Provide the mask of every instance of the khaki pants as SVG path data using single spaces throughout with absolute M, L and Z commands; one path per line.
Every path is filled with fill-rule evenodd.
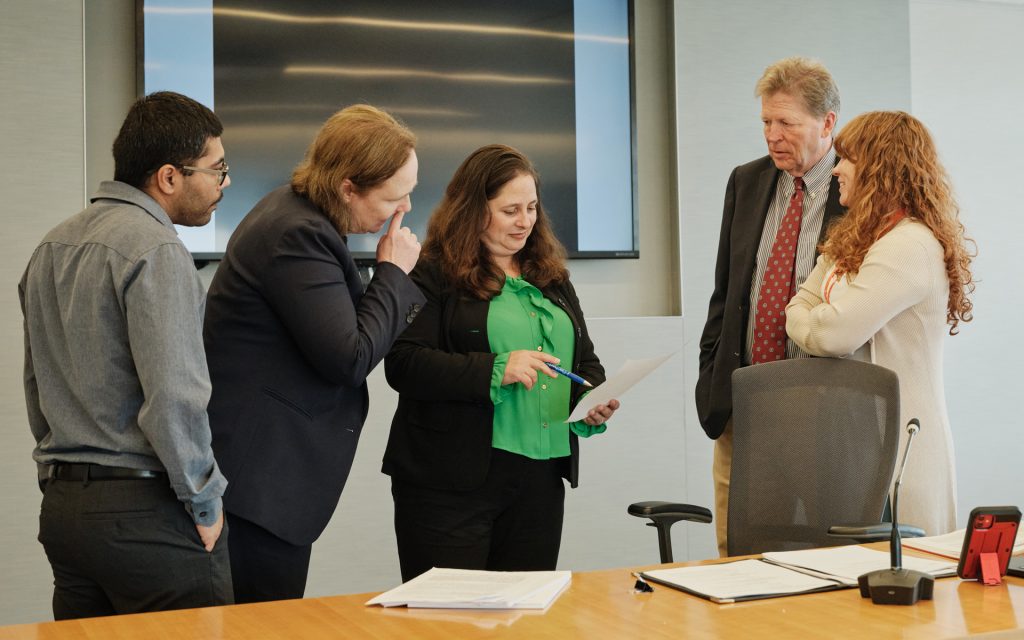
M 720 437 L 716 440 L 713 458 L 713 479 L 715 499 L 715 509 L 716 535 L 719 553 L 721 557 L 726 557 L 728 553 L 727 541 L 728 507 L 729 490 L 733 445 L 732 420 L 730 419 L 727 423 Z

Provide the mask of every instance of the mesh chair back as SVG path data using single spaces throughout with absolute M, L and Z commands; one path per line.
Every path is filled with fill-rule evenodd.
M 845 359 L 823 358 L 801 358 L 739 368 L 733 375 L 733 444 L 728 517 L 728 555 L 740 555 L 838 545 L 849 542 L 826 535 L 830 525 L 880 523 L 895 465 L 899 436 L 899 388 L 896 373 L 877 365 Z

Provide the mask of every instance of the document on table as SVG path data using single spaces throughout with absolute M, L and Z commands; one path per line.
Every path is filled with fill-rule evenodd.
M 903 546 L 958 560 L 961 554 L 964 540 L 966 533 L 966 529 L 960 529 L 944 535 L 903 539 Z M 1018 536 L 1013 547 L 1012 555 L 1024 553 L 1024 539 Z
M 810 575 L 827 576 L 851 587 L 857 586 L 857 577 L 870 571 L 889 568 L 891 564 L 891 557 L 888 551 L 877 551 L 857 545 L 783 552 L 769 552 L 762 554 L 765 561 L 798 571 L 808 572 Z M 919 558 L 911 556 L 902 556 L 902 564 L 903 568 L 924 572 L 936 577 L 955 576 L 956 564 L 951 562 Z
M 623 394 L 677 353 L 673 352 L 666 355 L 652 358 L 633 360 L 627 360 L 618 372 L 596 387 L 584 396 L 565 422 L 574 422 L 584 419 L 591 409 L 612 399 L 618 399 Z
M 490 609 L 484 611 L 482 616 L 480 609 L 423 608 L 389 607 L 382 609 L 379 613 L 384 616 L 400 616 L 404 620 L 414 620 L 431 624 L 435 624 L 439 622 L 470 625 L 479 629 L 495 632 L 513 625 L 524 617 L 545 615 L 545 610 L 506 609 L 502 610 Z
M 523 609 L 545 609 L 567 588 L 571 580 L 571 571 L 546 571 L 506 572 L 433 568 L 425 573 L 396 588 L 381 594 L 368 601 L 366 605 L 380 605 L 385 607 L 402 606 L 421 608 Z
M 852 545 L 848 546 L 785 552 L 768 552 L 759 560 L 745 560 L 718 564 L 662 569 L 643 572 L 644 577 L 720 603 L 726 603 L 855 587 L 859 576 L 872 570 L 890 568 L 890 557 L 888 553 Z M 904 556 L 903 567 L 926 572 L 936 577 L 955 576 L 955 563 Z
M 729 603 L 747 600 L 832 590 L 840 588 L 836 581 L 823 579 L 754 559 L 715 564 L 652 570 L 641 572 L 646 579 L 685 591 L 718 603 Z

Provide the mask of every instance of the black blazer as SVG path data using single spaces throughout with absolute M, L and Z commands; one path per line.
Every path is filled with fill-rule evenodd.
M 721 435 L 732 413 L 732 372 L 741 366 L 750 306 L 750 287 L 756 265 L 756 258 L 762 232 L 775 189 L 779 172 L 768 155 L 734 169 L 727 185 L 717 258 L 713 293 L 709 305 L 708 317 L 700 340 L 699 375 L 695 391 L 698 418 L 707 435 L 714 439 Z M 830 223 L 846 211 L 839 203 L 838 181 L 834 176 L 830 184 L 819 242 L 823 241 Z
M 254 522 L 291 544 L 310 544 L 321 534 L 333 514 L 349 472 L 368 407 L 366 377 L 389 350 L 396 337 L 411 323 L 425 299 L 408 276 L 394 264 L 381 263 L 365 291 L 344 239 L 319 209 L 286 186 L 271 192 L 253 208 L 234 233 L 208 293 L 204 337 L 213 390 L 209 408 L 214 453 L 229 483 L 224 499 L 227 512 Z
M 387 381 L 400 395 L 381 471 L 405 481 L 440 489 L 470 490 L 483 485 L 490 463 L 494 408 L 490 398 L 490 384 L 495 354 L 491 353 L 487 331 L 489 302 L 468 296 L 449 285 L 436 264 L 422 260 L 410 275 L 426 296 L 427 303 L 412 326 L 398 339 L 384 362 Z M 576 339 L 572 369 L 596 386 L 605 380 L 604 370 L 594 352 L 574 288 L 567 282 L 542 289 L 544 296 L 565 311 L 572 322 Z M 578 481 L 578 437 L 570 432 L 571 455 L 565 461 L 564 476 L 574 488 Z M 575 407 L 584 389 L 574 383 L 571 388 L 571 405 Z

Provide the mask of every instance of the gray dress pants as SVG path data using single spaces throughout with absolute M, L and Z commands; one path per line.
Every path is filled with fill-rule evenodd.
M 207 606 L 233 603 L 226 526 L 213 551 L 206 552 L 192 520 L 169 486 L 165 475 L 157 478 L 78 481 L 50 479 L 46 482 L 40 518 L 39 540 L 43 545 L 54 574 L 53 609 L 55 620 Z

